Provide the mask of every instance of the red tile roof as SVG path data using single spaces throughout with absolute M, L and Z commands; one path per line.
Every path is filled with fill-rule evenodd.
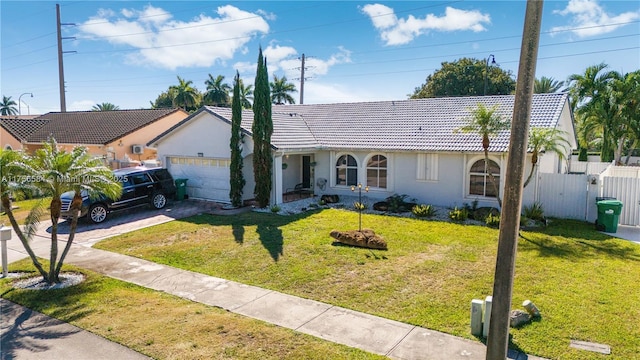
M 137 110 L 92 111 L 70 112 L 53 112 L 42 115 L 34 120 L 47 120 L 45 124 L 27 137 L 27 142 L 34 143 L 39 143 L 47 140 L 51 134 L 59 144 L 107 144 L 157 121 L 181 109 L 142 109 Z
M 24 140 L 33 133 L 46 124 L 50 120 L 42 119 L 38 119 L 19 117 L 14 117 L 14 118 L 3 116 L 0 120 L 0 126 L 8 132 L 15 138 L 21 141 Z

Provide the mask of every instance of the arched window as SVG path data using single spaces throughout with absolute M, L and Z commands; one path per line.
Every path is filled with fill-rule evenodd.
M 380 188 L 387 188 L 387 158 L 382 155 L 374 155 L 368 160 L 367 165 L 367 186 L 371 187 Z
M 11 146 L 8 144 L 5 146 L 5 150 L 13 150 Z
M 477 161 L 471 166 L 469 179 L 469 194 L 490 197 L 497 197 L 494 186 L 490 178 L 488 170 L 489 172 L 490 170 L 499 188 L 500 180 L 500 169 L 497 163 L 491 160 L 490 159 L 486 165 L 484 159 L 482 159 Z
M 349 155 L 342 155 L 337 159 L 336 166 L 336 185 L 342 185 L 346 186 L 357 185 L 358 181 L 358 177 L 357 164 L 355 158 Z

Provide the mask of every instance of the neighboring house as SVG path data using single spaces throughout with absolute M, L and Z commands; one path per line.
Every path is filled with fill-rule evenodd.
M 37 120 L 33 120 L 38 115 L 33 115 L 29 116 L 0 116 L 0 148 L 12 150 L 21 150 L 23 147 L 23 143 L 29 135 L 44 125 L 48 120 L 41 119 Z
M 455 132 L 467 122 L 478 102 L 490 107 L 498 104 L 498 114 L 510 119 L 513 113 L 514 96 L 493 96 L 444 98 L 354 103 L 307 105 L 281 105 L 272 107 L 274 130 L 272 141 L 274 161 L 272 203 L 281 203 L 285 192 L 299 184 L 319 195 L 327 194 L 352 195 L 351 186 L 359 183 L 370 188 L 365 195 L 371 199 L 383 199 L 394 194 L 405 194 L 421 203 L 445 206 L 458 206 L 478 200 L 479 206 L 498 206 L 488 175 L 485 171 L 481 138 L 478 134 Z M 165 163 L 175 178 L 188 178 L 187 193 L 193 197 L 225 202 L 229 202 L 229 180 L 231 108 L 204 107 L 147 144 L 158 148 L 158 158 Z M 531 126 L 558 128 L 567 132 L 572 149 L 576 147 L 572 116 L 567 94 L 535 94 L 532 101 Z M 242 113 L 244 176 L 247 181 L 244 191 L 244 199 L 253 199 L 254 182 L 253 177 L 251 128 L 253 113 L 249 110 Z M 502 189 L 506 170 L 509 130 L 491 139 L 490 163 Z M 539 171 L 563 174 L 567 170 L 567 162 L 559 160 L 556 154 L 544 154 L 539 161 Z M 524 204 L 534 201 L 536 184 L 532 182 L 524 191 Z M 528 156 L 525 177 L 531 167 Z
M 60 112 L 51 112 L 32 119 L 34 126 L 27 131 L 26 121 L 22 123 L 24 131 L 19 138 L 21 148 L 30 153 L 38 149 L 51 135 L 55 138 L 60 147 L 70 151 L 73 147 L 80 146 L 87 147 L 91 155 L 104 158 L 113 168 L 129 165 L 138 161 L 153 160 L 157 159 L 155 148 L 149 148 L 145 146 L 147 142 L 186 118 L 189 114 L 181 109 L 154 109 L 146 110 L 135 110 Z

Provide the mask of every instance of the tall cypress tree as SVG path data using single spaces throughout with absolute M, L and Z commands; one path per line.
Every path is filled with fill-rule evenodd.
M 254 194 L 256 201 L 261 208 L 268 206 L 272 187 L 272 171 L 273 161 L 271 151 L 271 136 L 273 132 L 273 128 L 271 108 L 271 100 L 266 58 L 263 58 L 262 50 L 260 46 L 254 89 L 254 102 L 253 107 L 254 115 L 254 119 L 252 127 L 254 146 L 254 152 L 253 163 L 255 183 Z
M 240 95 L 240 82 L 239 73 L 237 72 L 234 82 L 232 105 L 231 136 L 230 141 L 231 156 L 230 171 L 230 190 L 229 195 L 232 205 L 239 208 L 242 204 L 243 188 L 246 182 L 243 176 L 243 165 L 241 135 L 242 105 Z

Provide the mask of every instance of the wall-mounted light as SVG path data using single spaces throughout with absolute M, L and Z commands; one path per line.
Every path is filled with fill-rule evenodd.
M 119 147 L 125 146 L 123 144 L 123 142 L 121 139 L 118 144 Z

